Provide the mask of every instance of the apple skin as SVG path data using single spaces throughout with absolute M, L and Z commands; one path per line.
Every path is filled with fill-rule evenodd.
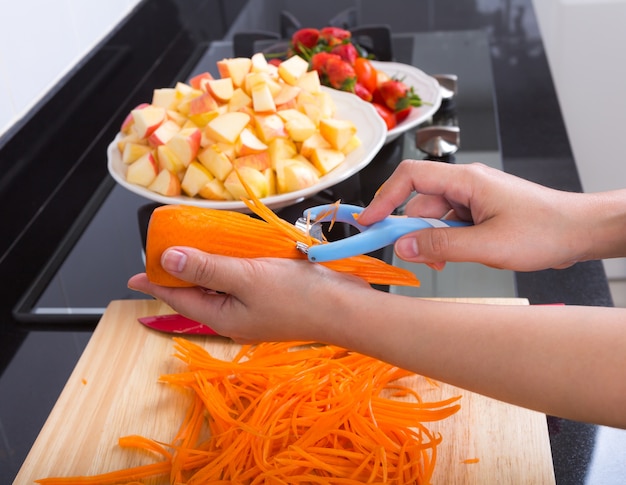
M 175 197 L 181 195 L 181 184 L 177 175 L 167 170 L 161 170 L 151 184 L 148 185 L 148 189 L 159 194 L 170 197 Z
M 206 83 L 215 78 L 208 72 L 204 72 L 194 76 L 189 80 L 189 84 L 192 88 L 206 92 Z
M 154 147 L 165 144 L 176 134 L 180 131 L 180 126 L 173 121 L 168 119 L 161 124 L 148 138 L 149 144 Z
M 130 183 L 146 187 L 150 185 L 157 176 L 159 171 L 157 163 L 152 153 L 149 152 L 144 155 L 128 166 L 126 174 L 126 180 Z
M 250 58 L 239 57 L 237 58 L 229 58 L 223 59 L 217 62 L 217 67 L 221 78 L 231 77 L 234 87 L 241 87 L 244 81 L 245 77 L 250 71 L 252 63 Z
M 243 156 L 255 154 L 269 150 L 268 149 L 268 145 L 262 142 L 250 128 L 244 128 L 241 133 L 236 143 L 236 152 L 238 156 Z
M 134 118 L 132 112 L 133 110 L 137 110 L 145 108 L 151 105 L 147 103 L 141 103 L 132 110 L 128 114 L 123 121 L 120 128 L 120 131 L 125 134 L 129 134 L 132 126 L 134 123 Z
M 166 110 L 163 108 L 150 105 L 143 108 L 131 110 L 131 113 L 134 121 L 133 126 L 136 132 L 140 138 L 147 138 L 166 120 Z
M 269 153 L 266 149 L 266 151 L 251 154 L 235 158 L 232 163 L 235 169 L 239 169 L 242 167 L 250 167 L 262 172 L 268 168 L 271 168 L 271 163 Z

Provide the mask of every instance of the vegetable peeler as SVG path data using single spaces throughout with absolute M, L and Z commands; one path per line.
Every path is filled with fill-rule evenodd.
M 332 221 L 346 223 L 358 229 L 360 233 L 337 241 L 309 246 L 303 243 L 297 243 L 297 248 L 306 254 L 310 262 L 325 262 L 368 253 L 392 244 L 403 235 L 426 228 L 463 227 L 471 225 L 471 223 L 459 221 L 391 215 L 383 220 L 368 226 L 361 225 L 357 222 L 358 216 L 365 208 L 347 204 L 327 204 L 310 208 L 304 211 L 304 216 L 299 219 L 295 226 L 302 227 L 308 225 L 311 230 L 310 234 L 321 241 L 321 229 L 317 223 Z

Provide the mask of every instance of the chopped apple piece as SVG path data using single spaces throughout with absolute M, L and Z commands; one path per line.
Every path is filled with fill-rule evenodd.
M 320 120 L 319 129 L 320 134 L 337 150 L 342 150 L 345 146 L 357 132 L 357 128 L 351 121 L 342 119 L 334 119 L 326 118 Z
M 309 65 L 307 61 L 298 55 L 295 55 L 280 63 L 278 67 L 278 74 L 287 84 L 296 85 L 299 78 L 308 71 Z
M 317 70 L 312 70 L 306 72 L 299 77 L 296 83 L 296 86 L 308 92 L 312 93 L 316 93 L 321 91 L 321 84 L 318 72 Z
M 286 160 L 283 170 L 284 178 L 284 191 L 289 192 L 300 190 L 314 185 L 319 182 L 318 171 L 310 163 L 297 160 Z
M 127 143 L 134 143 L 139 144 L 148 145 L 148 141 L 144 138 L 140 138 L 134 130 L 131 130 L 130 133 L 120 138 L 117 142 L 117 146 L 120 152 L 124 153 L 123 152 Z
M 341 151 L 345 154 L 347 155 L 348 154 L 360 146 L 362 143 L 361 139 L 355 134 L 350 140 L 343 148 Z
M 214 79 L 212 75 L 208 72 L 204 72 L 194 76 L 189 80 L 189 84 L 192 88 L 206 92 L 207 92 L 206 85 L 207 81 Z
M 294 158 L 297 154 L 297 150 L 293 141 L 287 138 L 276 138 L 270 142 L 268 151 L 270 156 L 270 160 L 273 168 L 276 169 L 279 161 Z
M 174 173 L 181 173 L 184 171 L 185 167 L 181 160 L 177 156 L 167 145 L 161 145 L 157 147 L 157 157 L 158 165 L 161 170 L 168 170 Z
M 317 128 L 312 120 L 303 113 L 295 109 L 288 109 L 286 110 L 282 110 L 277 113 L 285 122 L 285 128 L 290 137 L 297 142 L 302 142 L 315 133 Z
M 250 107 L 252 104 L 252 99 L 245 93 L 243 89 L 237 87 L 234 91 L 232 96 L 228 102 L 228 111 L 238 111 L 246 107 Z
M 286 104 L 290 102 L 296 103 L 297 97 L 301 90 L 301 88 L 294 86 L 288 85 L 284 85 L 274 98 L 274 102 L 277 106 Z
M 158 106 L 167 109 L 165 110 L 173 109 L 177 104 L 177 99 L 176 90 L 173 88 L 161 88 L 153 90 L 153 95 L 151 104 L 154 106 Z
M 239 136 L 242 130 L 247 126 L 250 121 L 250 116 L 246 113 L 239 111 L 235 112 L 228 112 L 220 115 L 209 122 L 206 127 L 207 136 L 218 141 L 234 144 Z
M 268 185 L 268 196 L 275 195 L 277 194 L 276 176 L 275 172 L 272 168 L 268 168 L 263 171 L 263 174 L 266 178 Z
M 259 114 L 254 115 L 254 123 L 257 134 L 262 141 L 267 144 L 277 138 L 287 138 L 288 136 L 284 121 L 276 114 L 269 114 L 267 115 Z
M 145 187 L 148 187 L 158 175 L 158 169 L 157 164 L 151 152 L 144 155 L 128 166 L 126 176 L 127 182 Z
M 170 139 L 166 144 L 186 168 L 196 157 L 199 150 L 201 138 L 201 131 L 197 128 L 186 128 L 181 130 Z
M 131 164 L 142 156 L 150 152 L 151 152 L 152 148 L 147 145 L 136 143 L 130 142 L 125 144 L 124 149 L 122 155 L 122 159 L 123 163 L 127 164 Z
M 240 57 L 235 58 L 229 58 L 223 59 L 217 62 L 217 67 L 221 77 L 223 78 L 230 77 L 235 87 L 241 87 L 244 81 L 245 77 L 250 71 L 252 63 L 251 58 Z
M 240 175 L 256 197 L 260 198 L 267 197 L 269 190 L 269 184 L 264 174 L 260 171 L 254 168 L 243 166 L 238 169 L 238 172 L 232 171 L 224 182 L 224 186 L 236 201 L 248 197 L 247 192 L 239 178 Z
M 311 161 L 314 165 L 323 175 L 326 174 L 339 165 L 345 160 L 345 154 L 338 150 L 331 148 L 316 148 L 312 150 Z
M 120 131 L 125 134 L 131 134 L 131 128 L 134 124 L 134 120 L 132 112 L 133 110 L 130 111 L 123 121 L 121 126 Z M 141 103 L 133 109 L 135 110 L 142 109 L 151 105 L 147 103 Z
M 241 133 L 236 143 L 236 152 L 238 156 L 243 156 L 257 153 L 267 151 L 268 146 L 260 140 L 250 128 L 244 128 Z
M 148 142 L 154 147 L 167 143 L 174 135 L 180 131 L 180 126 L 173 121 L 168 119 L 161 124 L 148 138 Z
M 181 127 L 188 121 L 187 117 L 180 113 L 174 109 L 170 109 L 166 111 L 166 118 L 174 122 Z
M 181 193 L 181 184 L 177 175 L 167 170 L 161 170 L 156 177 L 148 187 L 149 190 L 165 196 L 179 196 Z
M 188 118 L 199 127 L 203 127 L 220 114 L 218 102 L 215 99 L 210 93 L 205 93 L 192 99 L 189 104 Z
M 147 138 L 166 120 L 166 111 L 163 107 L 149 106 L 139 109 L 135 109 L 131 111 L 134 121 L 133 126 L 138 136 L 142 138 Z
M 268 151 L 263 151 L 263 152 L 251 154 L 243 156 L 238 157 L 233 160 L 232 164 L 235 169 L 239 169 L 242 167 L 249 167 L 254 168 L 260 171 L 264 171 L 268 168 L 271 168 L 271 163 L 269 153 Z
M 206 82 L 208 92 L 212 94 L 216 100 L 223 103 L 228 102 L 232 97 L 234 93 L 234 88 L 232 78 L 224 78 L 220 79 L 212 80 Z
M 276 105 L 268 84 L 257 84 L 251 88 L 252 104 L 253 108 L 256 113 L 271 112 L 276 111 Z
M 223 182 L 216 178 L 211 180 L 201 188 L 198 194 L 201 197 L 208 200 L 215 200 L 219 201 L 234 200 L 233 196 L 228 191 L 224 186 Z
M 215 177 L 221 181 L 225 180 L 232 170 L 233 166 L 231 160 L 219 146 L 218 144 L 213 144 L 201 151 L 198 155 L 198 159 Z
M 304 141 L 300 147 L 300 154 L 306 158 L 310 159 L 315 148 L 332 148 L 331 144 L 317 131 Z
M 268 64 L 267 60 L 262 52 L 254 53 L 251 59 L 251 72 L 268 72 Z
M 188 196 L 192 197 L 196 196 L 205 185 L 214 178 L 214 177 L 206 167 L 197 161 L 193 161 L 187 168 L 181 183 L 181 188 Z

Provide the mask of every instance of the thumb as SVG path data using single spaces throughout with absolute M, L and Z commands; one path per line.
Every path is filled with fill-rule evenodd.
M 479 261 L 484 254 L 484 249 L 479 249 L 483 246 L 474 238 L 469 238 L 471 228 L 429 228 L 411 233 L 397 240 L 395 244 L 395 252 L 401 259 L 412 262 L 425 263 L 438 270 L 442 269 L 446 261 Z
M 207 253 L 188 247 L 173 247 L 166 250 L 161 257 L 161 264 L 165 270 L 174 276 L 197 286 L 226 293 L 230 293 L 233 288 L 232 281 L 241 281 L 243 269 L 240 260 Z

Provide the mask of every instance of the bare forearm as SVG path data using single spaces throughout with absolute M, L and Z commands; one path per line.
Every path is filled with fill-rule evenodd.
M 353 313 L 356 325 L 344 324 L 340 336 L 344 345 L 430 377 L 505 401 L 547 413 L 583 421 L 592 421 L 626 428 L 626 378 L 626 310 L 603 308 L 506 306 L 434 302 L 380 293 L 363 299 Z
M 626 190 L 615 191 L 585 195 L 586 207 L 579 222 L 586 225 L 589 229 L 589 236 L 592 241 L 590 259 L 601 259 L 626 256 Z

